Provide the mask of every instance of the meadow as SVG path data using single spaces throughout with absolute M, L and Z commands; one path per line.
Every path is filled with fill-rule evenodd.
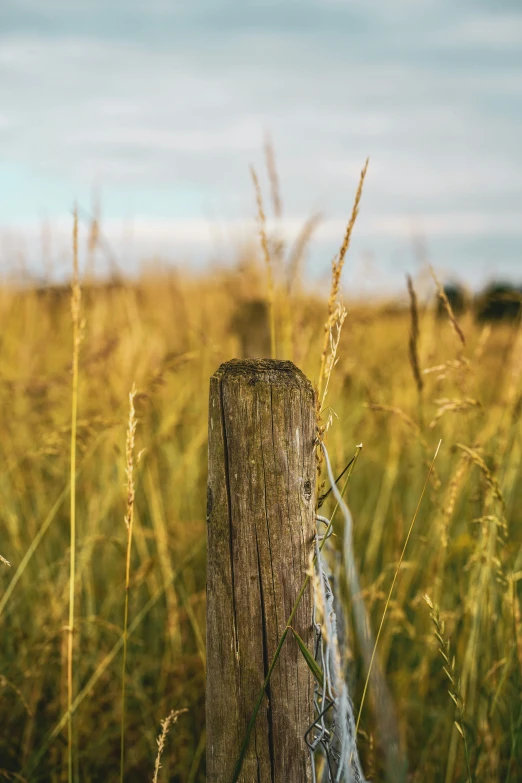
M 177 271 L 99 285 L 83 283 L 75 327 L 69 288 L 0 288 L 0 553 L 12 566 L 0 562 L 0 779 L 60 782 L 68 778 L 68 695 L 71 485 L 74 493 L 75 535 L 72 761 L 75 780 L 89 781 L 119 779 L 124 615 L 126 587 L 129 392 L 136 386 L 135 460 L 126 671 L 125 779 L 152 780 L 161 721 L 173 710 L 185 709 L 167 737 L 158 779 L 192 783 L 205 780 L 205 526 L 208 383 L 220 363 L 247 351 L 248 307 L 260 313 L 259 340 L 268 340 L 262 303 L 269 297 L 277 357 L 291 359 L 317 384 L 320 372 L 329 300 L 298 284 L 297 270 L 286 284 L 275 275 L 267 287 L 263 258 L 238 268 L 214 269 L 199 277 Z M 440 317 L 434 283 L 431 295 L 410 307 L 406 285 L 404 302 L 363 304 L 346 299 L 346 312 L 322 417 L 331 423 L 325 436 L 334 469 L 340 472 L 360 442 L 364 443 L 346 496 L 354 518 L 354 550 L 374 634 L 379 624 L 407 534 L 437 444 L 443 440 L 385 617 L 378 653 L 394 702 L 399 734 L 408 756 L 409 781 L 522 781 L 522 428 L 522 329 L 519 323 L 477 324 L 471 313 Z M 381 707 L 368 699 L 361 716 L 359 746 L 367 778 L 380 781 L 385 736 L 379 736 L 375 716 Z M 356 644 L 344 660 L 357 713 L 366 676 Z M 77 427 L 71 432 L 72 364 L 74 329 L 78 329 Z M 75 483 L 71 481 L 71 434 L 76 445 Z

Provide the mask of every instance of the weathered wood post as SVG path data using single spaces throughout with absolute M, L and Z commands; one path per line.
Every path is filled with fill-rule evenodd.
M 211 378 L 209 408 L 209 465 L 207 523 L 207 682 L 206 686 L 207 780 L 211 783 L 229 783 L 263 681 L 306 574 L 313 545 L 316 489 L 314 392 L 309 381 L 290 361 L 254 360 L 227 361 Z M 311 674 L 295 640 L 290 633 L 285 642 L 258 716 L 239 779 L 243 783 L 306 783 L 311 780 L 311 769 L 304 734 L 313 719 Z M 292 626 L 312 649 L 311 593 L 307 589 Z

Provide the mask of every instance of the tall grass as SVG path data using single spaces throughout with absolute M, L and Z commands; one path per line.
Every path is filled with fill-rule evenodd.
M 12 568 L 0 568 L 0 773 L 33 781 L 67 778 L 68 725 L 74 721 L 73 769 L 85 780 L 117 779 L 120 773 L 123 622 L 127 592 L 128 612 L 125 713 L 125 773 L 129 780 L 151 779 L 157 750 L 157 725 L 171 710 L 188 709 L 163 757 L 159 779 L 198 783 L 204 780 L 204 672 L 207 383 L 219 363 L 240 352 L 239 336 L 231 329 L 240 282 L 244 297 L 259 297 L 259 277 L 215 269 L 198 279 L 176 273 L 125 284 L 82 287 L 82 311 L 87 320 L 77 361 L 75 433 L 71 421 L 71 322 L 69 290 L 0 289 L 0 545 Z M 354 519 L 354 548 L 364 596 L 374 632 L 387 606 L 377 652 L 395 703 L 398 735 L 407 751 L 411 781 L 461 781 L 469 777 L 462 740 L 454 725 L 455 711 L 423 596 L 439 606 L 458 672 L 461 709 L 472 780 L 517 781 L 522 743 L 521 673 L 522 473 L 522 331 L 516 323 L 483 328 L 468 313 L 458 318 L 465 346 L 449 320 L 436 317 L 435 285 L 431 302 L 418 306 L 417 362 L 423 385 L 420 417 L 418 383 L 412 372 L 409 342 L 411 319 L 406 292 L 403 304 L 360 305 L 345 298 L 347 313 L 326 398 L 338 417 L 328 432 L 328 449 L 334 468 L 340 472 L 361 440 L 365 443 L 350 481 L 350 505 Z M 326 300 L 296 287 L 288 313 L 296 339 L 284 349 L 312 380 L 318 381 Z M 141 392 L 134 399 L 145 453 L 136 474 L 132 547 L 129 555 L 133 589 L 125 591 L 128 546 L 123 534 L 128 392 L 134 381 Z M 362 763 L 382 779 L 382 738 L 376 730 L 375 706 L 369 698 L 359 721 Z M 74 689 L 70 700 L 62 644 L 65 607 L 73 584 L 75 613 L 67 629 L 67 646 L 74 636 Z M 343 661 L 358 709 L 366 677 L 358 648 Z M 433 471 L 406 553 L 401 553 L 435 446 L 441 438 L 445 448 Z M 71 580 L 71 515 L 74 496 L 76 568 Z M 351 614 L 341 582 L 340 595 L 348 622 Z M 343 537 L 329 539 L 341 555 Z M 77 464 L 69 464 L 74 439 Z M 324 513 L 334 510 L 328 497 Z
M 79 281 L 78 242 L 78 215 L 75 207 L 73 222 L 73 270 L 71 296 L 72 337 L 72 394 L 70 455 L 70 562 L 69 585 L 69 612 L 67 646 L 67 699 L 68 721 L 68 742 L 67 751 L 69 783 L 73 782 L 73 716 L 72 711 L 73 695 L 73 669 L 75 606 L 76 561 L 76 451 L 78 403 L 78 377 L 79 351 L 81 338 L 80 323 L 80 314 L 81 292 Z
M 256 196 L 260 241 L 263 257 L 265 262 L 268 294 L 270 333 L 271 359 L 277 358 L 276 332 L 275 309 L 275 288 L 273 264 L 269 246 L 267 230 L 265 209 L 264 209 L 261 189 L 255 169 L 251 166 L 251 174 Z
M 358 733 L 366 695 L 370 681 L 379 642 L 396 583 L 406 552 L 421 505 L 423 499 L 430 479 L 441 444 L 441 441 L 439 441 L 424 485 L 410 525 L 403 546 L 391 583 L 384 605 L 382 616 L 378 627 L 365 681 L 359 706 L 356 729 Z
M 153 783 L 158 783 L 159 772 L 161 768 L 161 759 L 165 746 L 168 733 L 173 724 L 177 722 L 179 715 L 187 710 L 180 710 L 176 711 L 172 710 L 166 718 L 161 721 L 161 732 L 157 740 L 157 754 L 155 762 L 153 778 Z
M 325 379 L 326 367 L 330 337 L 337 308 L 337 300 L 341 286 L 341 277 L 347 252 L 349 248 L 352 234 L 359 211 L 362 194 L 369 163 L 369 159 L 367 159 L 361 173 L 350 218 L 347 225 L 344 238 L 338 254 L 332 262 L 332 270 L 331 287 L 327 307 L 327 319 L 324 326 L 324 335 L 319 376 L 317 384 L 318 398 L 322 400 L 323 384 Z
M 121 729 L 120 770 L 120 779 L 123 783 L 124 777 L 125 745 L 125 707 L 128 635 L 129 603 L 132 546 L 134 519 L 135 491 L 135 480 L 134 476 L 135 466 L 135 438 L 137 423 L 135 408 L 136 389 L 134 385 L 129 395 L 129 416 L 128 420 L 125 455 L 126 460 L 127 496 L 127 506 L 125 520 L 127 535 L 127 540 L 125 564 L 125 602 L 124 611 L 123 634 L 122 683 Z

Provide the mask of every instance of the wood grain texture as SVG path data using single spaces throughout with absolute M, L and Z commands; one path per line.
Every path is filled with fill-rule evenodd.
M 273 655 L 306 574 L 313 546 L 316 470 L 314 454 L 315 420 L 314 395 L 310 382 L 292 363 L 272 360 L 233 360 L 222 365 L 211 379 L 209 407 L 209 461 L 207 527 L 207 674 L 206 697 L 207 746 L 207 780 L 211 783 L 227 783 L 231 777 L 252 711 Z M 312 779 L 304 733 L 313 719 L 313 686 L 310 673 L 293 637 L 286 640 L 257 719 L 240 778 L 242 783 L 306 783 Z M 292 625 L 312 650 L 311 594 L 307 590 Z

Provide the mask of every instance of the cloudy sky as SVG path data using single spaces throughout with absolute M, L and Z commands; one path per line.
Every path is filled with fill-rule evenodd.
M 284 204 L 284 229 L 290 238 L 309 214 L 320 209 L 324 216 L 309 256 L 309 273 L 324 274 L 340 241 L 365 157 L 370 156 L 370 167 L 346 277 L 362 289 L 402 285 L 405 272 L 418 269 L 414 238 L 421 238 L 438 270 L 477 285 L 493 275 L 522 280 L 522 9 L 519 0 L 131 0 L 0 0 L 0 254 L 4 268 L 20 255 L 37 275 L 43 269 L 41 233 L 45 221 L 55 263 L 67 263 L 63 248 L 75 199 L 88 211 L 94 187 L 100 193 L 104 232 L 123 268 L 134 269 L 138 258 L 153 256 L 194 263 L 228 253 L 248 236 L 255 207 L 248 164 L 255 164 L 267 192 L 262 140 L 268 131 L 274 142 Z

